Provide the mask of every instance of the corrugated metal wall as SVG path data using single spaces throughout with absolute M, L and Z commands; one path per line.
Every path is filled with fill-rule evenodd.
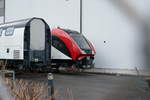
M 32 17 L 41 17 L 45 19 L 51 27 L 55 27 L 59 26 L 68 28 L 72 28 L 78 30 L 79 30 L 80 26 L 79 27 L 80 21 L 80 0 L 6 0 L 6 22 L 9 21 L 15 20 Z
M 150 2 L 147 0 L 92 0 L 86 1 L 88 0 L 83 0 L 83 32 L 93 43 L 94 44 L 97 51 L 95 66 L 98 68 L 129 69 L 134 69 L 135 67 L 139 69 L 149 69 L 149 62 L 148 64 L 149 57 L 146 56 L 149 52 L 146 44 L 150 41 L 145 41 L 148 37 L 149 32 L 144 31 L 147 26 L 146 25 L 143 21 L 143 18 L 145 21 L 149 21 L 149 19 L 145 20 L 150 16 L 147 16 L 148 12 L 150 9 Z

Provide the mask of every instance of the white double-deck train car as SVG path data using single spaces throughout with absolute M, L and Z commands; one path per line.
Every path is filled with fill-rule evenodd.
M 27 19 L 11 22 L 10 22 L 3 24 L 0 25 L 0 60 L 3 61 L 7 61 L 7 66 L 11 66 L 12 67 L 14 66 L 18 68 L 32 68 L 35 66 L 39 66 L 41 67 L 50 65 L 51 59 L 51 45 L 50 47 L 51 42 L 51 38 L 50 29 L 48 25 L 43 19 L 39 18 L 29 18 L 31 19 Z

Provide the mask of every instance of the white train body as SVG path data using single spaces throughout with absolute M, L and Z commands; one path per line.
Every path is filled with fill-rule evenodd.
M 18 59 L 23 60 L 24 58 L 24 28 L 19 28 L 9 27 L 5 29 L 1 28 L 0 29 L 1 30 L 0 33 L 1 31 L 0 35 L 1 33 L 0 40 L 0 59 L 16 59 L 20 60 Z M 10 30 L 9 32 L 6 30 Z M 8 34 L 10 35 L 7 35 Z
M 51 43 L 51 35 L 50 30 L 48 25 L 43 19 L 39 18 L 30 18 L 32 19 L 27 19 L 11 22 L 5 24 L 1 24 L 0 27 L 0 60 L 7 61 L 9 65 L 22 65 L 27 67 L 31 67 L 31 65 L 35 65 L 46 66 L 49 64 L 50 64 L 51 58 L 51 46 L 49 46 Z

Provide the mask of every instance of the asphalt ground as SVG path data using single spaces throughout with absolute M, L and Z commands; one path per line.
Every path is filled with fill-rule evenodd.
M 53 74 L 54 76 L 54 85 L 55 91 L 57 91 L 59 95 L 56 98 L 55 96 L 55 100 L 150 100 L 150 89 L 148 89 L 148 84 L 144 81 L 144 77 L 130 76 L 126 76 L 106 75 L 98 74 L 78 73 L 60 73 L 58 74 Z M 46 83 L 47 81 L 47 74 L 39 74 L 35 73 L 37 74 L 31 74 L 17 75 L 17 78 L 26 80 L 30 80 L 38 82 L 42 82 Z

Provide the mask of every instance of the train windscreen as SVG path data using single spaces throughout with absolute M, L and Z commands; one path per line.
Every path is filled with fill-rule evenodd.
M 81 49 L 91 49 L 87 41 L 83 35 L 81 34 L 70 34 L 70 35 L 78 45 Z

